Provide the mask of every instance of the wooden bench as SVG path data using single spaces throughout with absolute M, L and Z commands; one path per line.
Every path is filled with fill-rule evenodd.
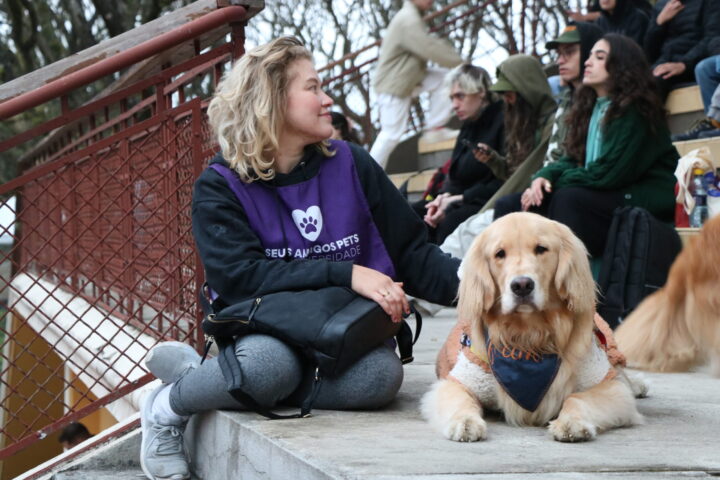
M 701 139 L 679 142 L 674 142 L 674 145 L 682 157 L 691 151 L 704 146 L 708 147 L 713 157 L 716 161 L 720 161 L 720 137 L 713 137 L 715 138 Z
M 434 169 L 430 169 L 418 172 L 408 172 L 392 174 L 388 175 L 393 184 L 398 188 L 406 181 L 408 181 L 408 194 L 422 194 L 425 190 L 436 170 Z
M 676 226 L 676 230 L 680 237 L 683 247 L 687 246 L 690 239 L 691 238 L 699 235 L 701 229 L 697 228 L 677 227 Z
M 704 118 L 705 115 L 699 88 L 697 85 L 693 85 L 672 90 L 666 100 L 665 107 L 668 112 L 668 125 L 671 133 L 676 134 L 682 133 L 690 129 L 697 120 Z
M 674 115 L 705 110 L 704 109 L 699 86 L 693 84 L 692 86 L 684 87 L 672 90 L 667 99 L 665 105 L 669 115 Z

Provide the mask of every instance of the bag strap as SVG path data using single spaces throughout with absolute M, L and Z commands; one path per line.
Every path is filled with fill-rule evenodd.
M 415 315 L 416 327 L 414 336 L 408 323 L 404 319 L 396 338 L 401 361 L 403 365 L 411 362 L 414 360 L 413 351 L 413 346 L 418 340 L 422 327 L 422 317 L 418 310 L 411 305 L 411 312 Z
M 304 405 L 299 414 L 281 415 L 275 413 L 260 404 L 251 396 L 242 390 L 243 380 L 242 368 L 236 355 L 234 342 L 232 338 L 222 337 L 218 337 L 216 340 L 218 344 L 219 352 L 218 359 L 224 374 L 228 388 L 228 392 L 239 402 L 249 409 L 269 419 L 291 419 L 308 417 L 310 412 Z M 320 380 L 316 374 L 316 380 L 310 395 L 316 396 Z

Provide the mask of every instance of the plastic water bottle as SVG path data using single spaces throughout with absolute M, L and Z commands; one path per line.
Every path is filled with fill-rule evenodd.
M 704 170 L 697 168 L 693 170 L 692 191 L 695 201 L 695 205 L 689 217 L 689 224 L 691 228 L 701 228 L 708 217 L 707 196 L 707 190 L 704 179 Z

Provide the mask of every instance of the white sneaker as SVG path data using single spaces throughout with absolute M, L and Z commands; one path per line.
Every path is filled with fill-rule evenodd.
M 143 404 L 141 416 L 142 436 L 140 459 L 142 469 L 149 480 L 182 480 L 190 478 L 189 466 L 183 440 L 183 435 L 187 421 L 183 416 L 180 420 L 164 418 L 153 412 L 153 403 L 159 392 L 168 386 L 162 385 L 150 393 Z
M 144 360 L 145 364 L 149 371 L 163 382 L 167 384 L 174 383 L 192 369 L 197 368 L 200 364 L 201 356 L 189 345 L 175 341 L 169 341 L 160 343 L 151 349 Z

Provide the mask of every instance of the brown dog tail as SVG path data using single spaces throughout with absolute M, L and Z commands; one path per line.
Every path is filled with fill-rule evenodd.
M 629 367 L 661 372 L 673 372 L 686 371 L 698 362 L 698 350 L 685 322 L 685 300 L 672 295 L 672 285 L 667 284 L 665 288 L 659 290 L 646 298 L 620 325 L 614 333 L 619 348 L 625 355 Z

